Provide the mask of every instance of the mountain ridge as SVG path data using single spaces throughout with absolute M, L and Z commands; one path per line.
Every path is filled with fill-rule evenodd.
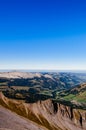
M 35 103 L 30 103 L 30 104 L 19 102 L 21 101 L 18 101 L 6 98 L 1 92 L 0 94 L 0 105 L 4 106 L 5 108 L 9 109 L 14 112 L 15 112 L 20 115 L 36 123 L 41 125 L 50 130 L 73 130 L 71 129 L 76 130 L 76 129 L 81 130 L 85 130 L 86 128 L 85 121 L 86 123 L 86 111 L 77 109 L 74 109 L 70 107 L 54 102 L 50 99 L 43 101 L 39 101 Z

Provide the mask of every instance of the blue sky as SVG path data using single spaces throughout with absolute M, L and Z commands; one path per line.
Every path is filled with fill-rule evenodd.
M 42 69 L 63 70 L 86 70 L 86 1 L 84 0 L 0 0 L 0 69 Z

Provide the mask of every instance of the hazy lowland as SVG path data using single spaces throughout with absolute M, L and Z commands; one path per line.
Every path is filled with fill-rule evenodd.
M 14 71 L 12 72 L 0 72 L 0 130 L 35 130 L 78 130 L 86 130 L 86 73 L 63 72 L 20 72 Z

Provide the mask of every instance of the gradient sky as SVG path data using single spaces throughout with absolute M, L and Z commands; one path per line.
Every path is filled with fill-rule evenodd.
M 80 70 L 86 70 L 86 0 L 0 0 L 0 69 L 40 69 L 65 70 Z

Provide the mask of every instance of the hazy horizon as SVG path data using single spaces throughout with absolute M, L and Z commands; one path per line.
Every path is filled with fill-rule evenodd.
M 86 73 L 86 70 L 47 70 L 49 69 L 45 70 L 43 70 L 39 69 L 41 70 L 31 69 L 0 69 L 0 72 L 40 72 L 38 73 L 42 72 L 46 72 L 44 73 L 50 72 L 54 73 L 53 72 L 59 73 L 59 72 L 72 73 Z

